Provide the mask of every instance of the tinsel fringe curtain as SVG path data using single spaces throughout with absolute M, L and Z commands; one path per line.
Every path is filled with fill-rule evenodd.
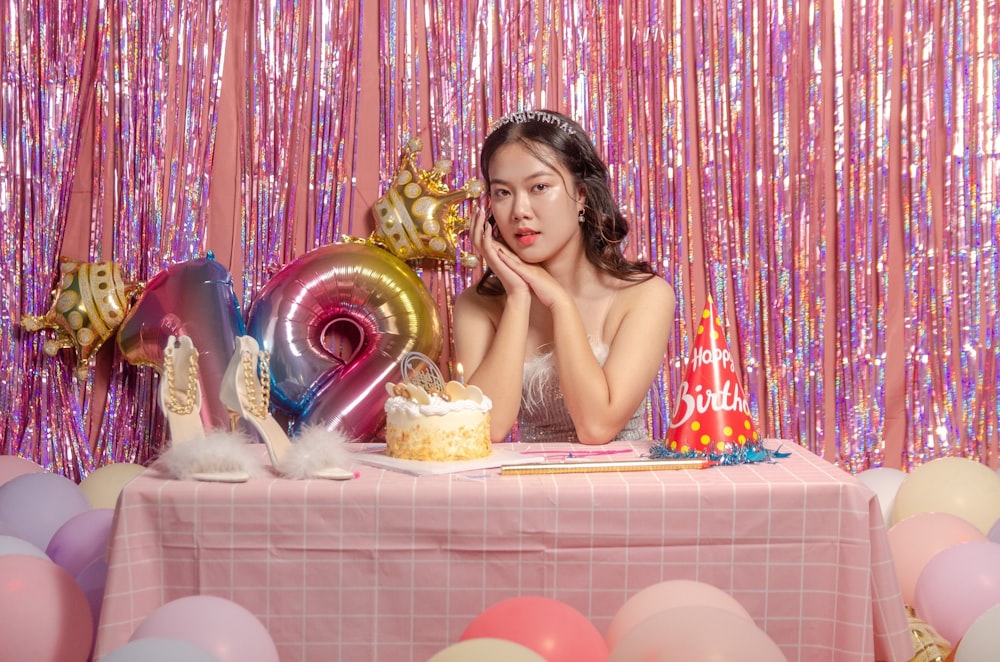
M 18 319 L 47 310 L 60 254 L 84 261 L 115 260 L 129 281 L 143 282 L 169 265 L 211 252 L 232 272 L 244 307 L 282 264 L 319 245 L 371 233 L 369 208 L 393 174 L 405 140 L 421 138 L 426 160 L 450 158 L 457 182 L 476 176 L 478 147 L 490 123 L 508 111 L 542 106 L 562 110 L 582 121 L 611 165 L 615 189 L 635 228 L 627 249 L 653 262 L 678 291 L 679 317 L 650 424 L 661 435 L 685 365 L 692 322 L 711 293 L 725 318 L 728 341 L 744 369 L 744 385 L 762 434 L 795 441 L 852 471 L 883 464 L 908 469 L 941 455 L 963 455 L 996 465 L 1000 408 L 997 398 L 1000 144 L 1000 17 L 991 0 L 795 0 L 574 2 L 365 0 L 329 2 L 163 0 L 113 4 L 98 0 L 4 0 L 0 6 L 0 213 L 3 217 L 0 299 L 0 446 L 76 479 L 111 461 L 144 462 L 163 441 L 163 424 L 155 403 L 155 372 L 126 364 L 108 342 L 89 381 L 74 382 L 71 358 L 51 359 L 41 352 L 45 334 L 23 332 Z M 447 316 L 452 299 L 476 274 L 445 265 L 420 271 Z

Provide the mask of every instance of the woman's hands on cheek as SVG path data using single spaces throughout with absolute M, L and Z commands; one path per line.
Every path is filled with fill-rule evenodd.
M 501 282 L 508 296 L 518 291 L 527 291 L 527 284 L 501 257 L 501 251 L 511 254 L 510 250 L 504 243 L 494 225 L 487 221 L 488 213 L 485 208 L 480 208 L 473 220 L 471 231 L 474 245 L 482 256 L 486 264 Z
M 509 270 L 515 273 L 527 286 L 540 303 L 550 309 L 558 302 L 567 298 L 567 294 L 564 288 L 540 265 L 527 263 L 522 260 L 510 249 L 505 246 L 499 249 L 499 256 Z

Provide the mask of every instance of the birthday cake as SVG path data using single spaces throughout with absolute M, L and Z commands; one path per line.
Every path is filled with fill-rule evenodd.
M 489 413 L 493 403 L 478 387 L 453 381 L 445 383 L 435 368 L 423 360 L 422 371 L 404 370 L 404 381 L 385 385 L 390 397 L 385 403 L 386 421 L 386 454 L 395 458 L 425 461 L 456 461 L 487 457 L 492 453 Z

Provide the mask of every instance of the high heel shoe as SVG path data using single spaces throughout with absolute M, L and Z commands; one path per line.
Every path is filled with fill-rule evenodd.
M 202 396 L 199 380 L 198 360 L 199 354 L 190 337 L 183 335 L 178 337 L 170 336 L 163 352 L 164 360 L 158 394 L 158 402 L 168 424 L 170 444 L 157 459 L 157 465 L 174 478 L 212 482 L 246 482 L 250 477 L 245 451 L 235 448 L 233 439 L 219 439 L 217 435 L 207 436 L 201 419 Z
M 256 339 L 251 336 L 238 336 L 236 349 L 224 375 L 220 392 L 220 400 L 231 412 L 234 428 L 240 417 L 254 428 L 266 446 L 272 466 L 280 475 L 291 478 L 316 478 L 338 480 L 346 480 L 354 477 L 353 473 L 327 462 L 305 461 L 299 456 L 310 450 L 315 454 L 315 449 L 308 449 L 292 442 L 271 414 L 269 409 L 270 391 L 269 353 L 260 349 Z
M 190 337 L 182 335 L 178 338 L 171 335 L 163 351 L 164 359 L 158 394 L 159 405 L 167 421 L 170 432 L 171 444 L 187 443 L 206 436 L 200 414 L 201 406 L 201 394 L 198 378 L 198 352 L 194 347 Z

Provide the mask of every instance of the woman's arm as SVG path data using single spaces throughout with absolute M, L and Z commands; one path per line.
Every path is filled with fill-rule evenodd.
M 485 210 L 480 210 L 473 219 L 470 230 L 474 245 L 504 285 L 506 296 L 482 296 L 473 288 L 468 288 L 459 295 L 454 306 L 453 335 L 458 359 L 462 364 L 468 383 L 478 386 L 493 402 L 491 413 L 491 440 L 501 442 L 514 425 L 519 412 L 531 299 L 531 294 L 525 282 L 499 259 L 498 250 L 501 242 L 494 239 L 491 226 L 487 223 Z
M 610 343 L 608 357 L 602 367 L 594 358 L 578 312 L 572 302 L 559 301 L 551 308 L 554 327 L 556 360 L 561 388 L 579 440 L 585 444 L 602 444 L 611 440 L 624 426 L 646 396 L 663 362 L 674 317 L 676 301 L 672 287 L 658 276 L 621 290 L 605 324 L 605 336 Z
M 461 293 L 455 302 L 453 329 L 457 357 L 462 364 L 469 384 L 475 384 L 493 401 L 493 407 L 490 414 L 491 439 L 498 443 L 508 434 L 516 421 L 520 405 L 530 297 L 523 296 L 527 301 L 521 303 L 500 297 L 485 297 L 468 288 Z M 494 310 L 501 307 L 498 321 Z

